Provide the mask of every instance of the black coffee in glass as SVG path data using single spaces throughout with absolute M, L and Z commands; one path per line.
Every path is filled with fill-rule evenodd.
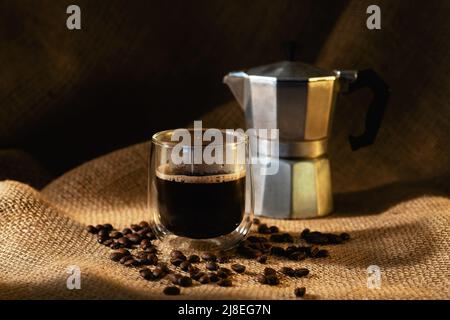
M 206 173 L 197 170 L 197 173 L 185 172 L 179 169 L 170 171 L 162 167 L 156 171 L 156 180 L 157 202 L 161 223 L 171 232 L 176 235 L 196 239 L 209 239 L 229 234 L 239 226 L 245 213 L 245 171 L 229 173 L 219 171 Z

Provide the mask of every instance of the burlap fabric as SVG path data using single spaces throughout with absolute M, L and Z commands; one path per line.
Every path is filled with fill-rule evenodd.
M 0 182 L 0 298 L 13 298 L 168 298 L 161 293 L 166 282 L 149 282 L 141 279 L 136 269 L 130 269 L 108 260 L 109 249 L 96 243 L 96 238 L 84 230 L 85 225 L 109 222 L 120 228 L 149 218 L 146 210 L 148 145 L 143 143 L 113 153 L 89 162 L 59 178 L 39 192 L 21 183 L 10 181 Z M 328 218 L 302 221 L 265 221 L 292 233 L 299 242 L 298 233 L 305 227 L 315 230 L 337 232 L 349 232 L 352 238 L 347 244 L 329 247 L 331 257 L 324 259 L 308 260 L 301 262 L 270 260 L 270 264 L 277 268 L 284 266 L 304 266 L 311 270 L 310 276 L 301 279 L 283 278 L 279 287 L 268 287 L 257 283 L 254 276 L 266 266 L 249 260 L 235 260 L 247 266 L 248 272 L 230 288 L 222 288 L 212 284 L 183 289 L 181 299 L 292 299 L 295 286 L 306 286 L 308 291 L 307 299 L 448 299 L 450 295 L 450 264 L 449 255 L 450 199 L 432 192 L 441 188 L 438 181 L 432 189 L 429 184 L 393 185 L 386 190 L 376 189 L 357 196 L 364 200 L 358 201 L 346 194 L 338 194 L 338 212 Z M 204 117 L 206 121 L 221 125 L 242 121 L 242 116 L 235 105 L 227 105 Z M 72 265 L 80 266 L 82 275 L 81 290 L 67 290 L 67 268 Z M 381 289 L 367 289 L 367 267 L 378 264 L 382 273 Z

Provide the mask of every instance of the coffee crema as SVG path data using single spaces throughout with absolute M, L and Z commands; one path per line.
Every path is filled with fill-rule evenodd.
M 239 226 L 245 213 L 245 181 L 246 175 L 245 170 L 231 173 L 225 173 L 220 170 L 204 172 L 200 170 L 193 174 L 185 167 L 169 170 L 167 166 L 162 166 L 156 170 L 156 179 L 157 203 L 161 224 L 175 235 L 196 239 L 209 239 L 229 234 Z

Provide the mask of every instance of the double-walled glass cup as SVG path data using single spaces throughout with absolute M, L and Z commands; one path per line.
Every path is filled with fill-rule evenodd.
M 177 129 L 157 133 L 152 137 L 149 185 L 150 200 L 149 207 L 151 211 L 152 227 L 155 234 L 162 242 L 176 248 L 218 249 L 225 250 L 234 246 L 248 234 L 252 222 L 254 202 L 253 198 L 252 169 L 249 159 L 249 143 L 247 135 L 241 131 L 212 129 Z

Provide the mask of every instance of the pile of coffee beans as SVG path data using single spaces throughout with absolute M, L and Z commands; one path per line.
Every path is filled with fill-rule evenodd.
M 305 229 L 300 233 L 300 237 L 307 245 L 294 245 L 294 238 L 291 234 L 280 232 L 278 227 L 260 223 L 259 219 L 254 219 L 253 223 L 257 226 L 257 231 L 260 235 L 252 235 L 238 245 L 235 249 L 228 252 L 204 252 L 199 255 L 194 254 L 186 256 L 181 250 L 171 250 L 167 263 L 159 261 L 157 247 L 152 243 L 156 238 L 152 231 L 148 222 L 143 221 L 138 224 L 133 224 L 128 228 L 118 231 L 110 223 L 95 226 L 89 225 L 86 229 L 89 233 L 96 234 L 98 243 L 113 249 L 110 259 L 127 267 L 139 268 L 139 273 L 142 278 L 148 281 L 168 281 L 169 285 L 162 292 L 167 295 L 180 295 L 180 287 L 189 287 L 196 283 L 203 285 L 214 284 L 224 287 L 229 287 L 233 285 L 233 279 L 247 272 L 246 266 L 238 263 L 231 264 L 230 269 L 222 265 L 234 258 L 252 259 L 262 264 L 270 263 L 271 259 L 299 261 L 309 258 L 323 258 L 329 255 L 328 250 L 320 248 L 319 245 L 330 245 L 341 244 L 351 238 L 347 233 L 336 234 L 319 232 Z M 274 286 L 278 285 L 283 277 L 301 278 L 309 275 L 309 270 L 305 268 L 293 268 L 285 266 L 278 271 L 270 267 L 266 267 L 262 273 L 255 276 L 255 280 L 264 285 Z M 299 297 L 304 297 L 306 293 L 305 286 L 294 289 L 294 296 Z

